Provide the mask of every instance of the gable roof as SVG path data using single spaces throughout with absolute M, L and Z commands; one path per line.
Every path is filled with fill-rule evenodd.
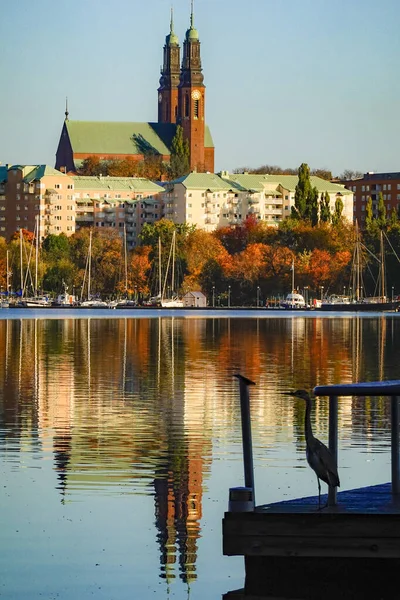
M 172 185 L 180 183 L 184 185 L 186 189 L 199 189 L 210 190 L 211 192 L 219 190 L 223 190 L 227 191 L 231 189 L 239 189 L 239 186 L 234 182 L 225 180 L 216 174 L 210 173 L 201 173 L 193 172 L 168 183 Z
M 24 167 L 27 169 L 32 169 L 24 176 L 24 180 L 28 183 L 32 181 L 39 180 L 45 176 L 68 177 L 65 174 L 47 165 L 38 165 L 34 167 Z
M 82 176 L 72 176 L 71 178 L 74 182 L 74 190 L 102 190 L 107 191 L 111 190 L 116 191 L 123 191 L 123 190 L 140 192 L 143 191 L 151 191 L 155 193 L 160 193 L 164 191 L 163 187 L 145 178 L 123 177 L 112 177 Z
M 167 123 L 131 122 L 76 121 L 65 120 L 65 124 L 74 153 L 110 155 L 115 154 L 126 155 L 153 152 L 160 155 L 170 155 L 170 150 L 176 130 L 176 124 Z M 206 125 L 205 132 L 205 147 L 213 147 L 211 135 Z
M 298 175 L 280 175 L 258 174 L 232 174 L 226 173 L 223 178 L 230 182 L 234 182 L 239 185 L 244 189 L 255 191 L 263 191 L 267 184 L 271 184 L 275 186 L 281 185 L 286 190 L 294 192 L 298 181 Z M 319 193 L 324 192 L 346 195 L 353 194 L 342 185 L 331 182 L 315 176 L 311 176 L 310 179 L 312 187 L 316 187 Z

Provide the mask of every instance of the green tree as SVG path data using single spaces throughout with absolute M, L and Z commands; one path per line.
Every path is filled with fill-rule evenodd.
M 328 192 L 326 192 L 321 194 L 320 205 L 320 221 L 325 223 L 329 223 L 331 221 L 330 202 L 330 197 Z
M 373 198 L 369 197 L 366 204 L 366 208 L 365 213 L 366 211 L 365 220 L 365 226 L 367 231 L 371 231 L 373 227 L 374 223 L 373 216 L 373 210 L 372 199 Z
M 175 135 L 172 141 L 169 169 L 169 176 L 172 180 L 189 173 L 189 144 L 187 139 L 184 139 L 183 132 L 183 128 L 178 124 Z
M 310 171 L 309 167 L 306 163 L 302 163 L 298 171 L 298 182 L 295 189 L 295 200 L 294 205 L 291 212 L 293 218 L 302 219 L 307 218 L 307 203 L 311 193 Z
M 332 225 L 337 226 L 341 223 L 343 210 L 344 207 L 342 199 L 339 197 L 337 197 L 335 203 L 335 207 L 334 212 L 332 216 Z
M 377 224 L 380 229 L 385 229 L 387 225 L 386 207 L 385 204 L 382 193 L 381 191 L 379 194 L 378 200 L 377 215 Z
M 317 188 L 313 187 L 311 190 L 309 197 L 307 201 L 307 210 L 311 224 L 314 228 L 318 223 L 318 207 L 319 209 L 318 202 L 319 194 Z
M 390 227 L 393 227 L 398 225 L 399 221 L 398 214 L 396 208 L 393 207 L 390 214 Z

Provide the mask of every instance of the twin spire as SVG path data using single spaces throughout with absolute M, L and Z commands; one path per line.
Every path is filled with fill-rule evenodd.
M 186 39 L 189 40 L 198 39 L 198 33 L 194 26 L 194 0 L 191 0 L 190 28 L 186 32 Z M 177 44 L 178 46 L 179 41 L 177 36 L 174 31 L 173 8 L 171 5 L 170 29 L 170 32 L 166 39 L 167 45 Z

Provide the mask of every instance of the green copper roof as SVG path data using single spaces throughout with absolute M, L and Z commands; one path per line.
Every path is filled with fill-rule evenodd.
M 170 182 L 172 184 L 181 183 L 188 189 L 201 189 L 208 190 L 212 192 L 222 190 L 228 191 L 231 190 L 236 190 L 240 187 L 233 182 L 226 181 L 217 175 L 212 173 L 198 173 L 194 172 Z
M 199 35 L 197 30 L 195 28 L 191 27 L 191 28 L 187 30 L 186 35 L 186 39 L 191 41 L 193 40 L 197 40 L 199 39 Z
M 29 172 L 25 173 L 24 171 L 24 180 L 28 183 L 32 181 L 38 180 L 46 176 L 66 177 L 66 175 L 58 170 L 55 169 L 47 165 L 39 165 L 35 167 L 27 167 L 24 169 L 29 169 Z
M 73 121 L 67 120 L 65 123 L 74 153 L 110 155 L 115 154 L 127 155 L 134 154 L 145 154 L 151 152 L 162 155 L 170 155 L 170 149 L 177 125 L 168 123 L 107 122 L 85 121 Z M 205 132 L 205 147 L 213 147 L 212 137 L 207 126 Z
M 164 191 L 163 187 L 145 178 L 121 177 L 112 177 L 82 176 L 73 176 L 74 186 L 74 190 L 97 190 L 107 192 L 111 190 L 114 191 L 124 191 L 122 190 L 137 192 L 151 191 L 149 192 L 159 193 Z
M 246 189 L 256 191 L 263 191 L 265 186 L 269 184 L 276 186 L 280 185 L 286 190 L 294 193 L 298 180 L 297 175 L 279 175 L 257 174 L 225 174 L 223 178 L 228 181 L 232 181 L 240 185 Z M 318 192 L 340 193 L 344 195 L 352 194 L 352 191 L 346 189 L 343 185 L 335 184 L 315 176 L 311 176 L 310 178 L 312 186 L 317 188 Z

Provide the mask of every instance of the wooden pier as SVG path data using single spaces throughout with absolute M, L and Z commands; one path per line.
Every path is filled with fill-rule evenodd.
M 332 452 L 337 454 L 337 405 L 339 396 L 384 396 L 391 402 L 392 452 L 392 482 L 384 484 L 336 493 L 332 488 L 323 499 L 326 508 L 318 510 L 318 496 L 256 506 L 247 512 L 226 512 L 223 521 L 223 555 L 243 556 L 245 563 L 245 588 L 225 595 L 226 600 L 257 598 L 303 600 L 349 600 L 384 600 L 398 597 L 400 560 L 399 409 L 400 381 L 331 386 L 318 386 L 313 392 L 318 396 L 329 396 L 330 407 L 329 424 L 329 445 Z M 245 482 L 252 480 L 247 472 L 253 467 L 248 459 L 245 463 Z M 243 395 L 245 380 L 240 386 Z

